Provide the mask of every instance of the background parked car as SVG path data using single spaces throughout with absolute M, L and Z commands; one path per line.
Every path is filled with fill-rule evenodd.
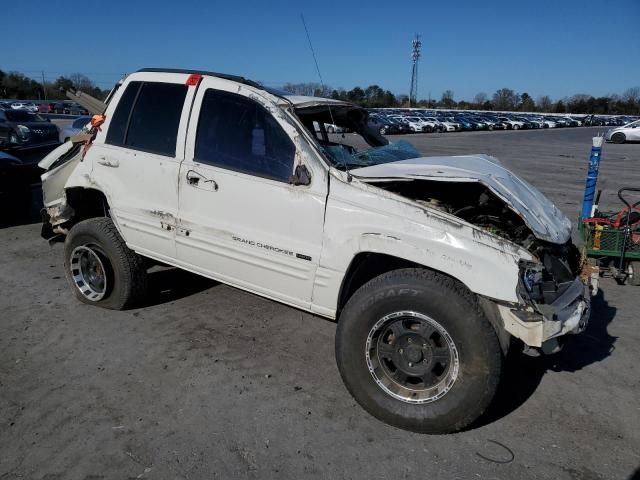
M 65 106 L 63 113 L 73 115 L 88 115 L 89 112 L 83 107 L 78 104 L 74 103 L 66 103 Z
M 54 109 L 55 103 L 44 102 L 39 104 L 38 108 L 38 112 L 41 113 L 54 113 Z
M 14 109 L 10 110 L 0 110 L 0 143 L 5 148 L 31 148 L 52 145 L 56 145 L 59 143 L 58 132 L 58 128 L 48 120 L 35 113 L 30 112 L 26 110 Z
M 640 141 L 640 119 L 624 126 L 619 127 L 608 130 L 605 136 L 605 141 L 610 141 L 614 143 L 624 143 L 628 141 Z
M 90 121 L 91 117 L 87 116 L 81 116 L 73 121 L 71 124 L 65 127 L 60 131 L 59 138 L 60 142 L 63 143 L 69 140 L 73 136 L 81 132 L 83 127 L 85 127 Z M 328 126 L 327 129 L 328 132 Z

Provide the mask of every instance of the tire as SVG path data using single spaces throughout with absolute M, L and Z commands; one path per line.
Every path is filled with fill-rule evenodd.
M 519 130 L 520 128 L 521 127 L 517 124 L 514 124 L 513 126 L 513 130 Z
M 144 259 L 128 248 L 111 220 L 105 217 L 83 220 L 72 227 L 65 241 L 64 250 L 65 258 L 64 265 L 66 278 L 75 295 L 81 302 L 110 309 L 121 310 L 135 306 L 144 298 L 147 287 L 147 277 Z
M 16 145 L 19 143 L 19 140 L 17 135 L 16 132 L 12 131 L 10 131 L 8 137 L 8 144 L 11 145 L 11 144 Z
M 616 132 L 618 133 L 613 134 L 611 138 L 611 143 L 621 144 L 625 143 L 626 139 L 626 138 L 625 134 L 621 132 Z
M 380 135 L 386 135 L 386 131 L 384 127 L 381 127 L 379 130 Z
M 449 433 L 459 431 L 471 425 L 487 408 L 495 395 L 501 373 L 502 355 L 496 332 L 478 306 L 475 297 L 458 282 L 446 276 L 424 269 L 402 269 L 389 272 L 373 279 L 362 287 L 349 299 L 340 316 L 336 336 L 336 357 L 340 373 L 348 390 L 363 408 L 381 421 L 407 430 L 424 433 Z M 428 336 L 414 335 L 415 322 Z M 398 333 L 389 333 L 395 328 Z
M 627 267 L 627 283 L 634 286 L 640 286 L 640 262 L 636 261 L 630 261 Z

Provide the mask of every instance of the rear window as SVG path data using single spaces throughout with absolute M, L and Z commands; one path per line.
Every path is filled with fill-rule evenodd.
M 154 82 L 131 82 L 127 87 L 116 109 L 107 134 L 106 143 L 124 146 L 143 151 L 170 156 L 175 156 L 176 140 L 182 111 L 188 87 L 186 85 Z

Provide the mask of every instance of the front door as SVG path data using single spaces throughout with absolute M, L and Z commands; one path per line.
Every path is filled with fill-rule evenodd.
M 309 185 L 293 185 L 289 183 L 295 165 L 313 163 L 312 159 L 294 143 L 293 138 L 299 135 L 295 127 L 281 118 L 283 114 L 275 116 L 269 112 L 279 108 L 257 90 L 248 87 L 238 92 L 237 86 L 222 79 L 205 77 L 197 92 L 187 135 L 186 156 L 180 170 L 179 185 L 180 206 L 176 244 L 178 260 L 184 267 L 234 285 L 292 305 L 306 307 L 310 305 L 314 277 L 320 256 L 327 187 L 326 175 L 313 174 Z

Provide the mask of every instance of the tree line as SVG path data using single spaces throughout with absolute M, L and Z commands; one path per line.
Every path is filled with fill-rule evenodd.
M 596 114 L 640 114 L 640 86 L 626 89 L 622 94 L 612 94 L 600 97 L 584 94 L 578 94 L 553 101 L 548 95 L 534 99 L 526 92 L 520 93 L 508 88 L 501 88 L 491 95 L 481 92 L 474 96 L 473 100 L 456 100 L 453 90 L 445 90 L 439 99 L 422 99 L 414 103 L 410 106 L 429 108 L 464 109 L 557 113 Z M 54 82 L 39 82 L 19 72 L 5 72 L 0 69 L 0 98 L 12 99 L 65 100 L 64 92 L 69 89 L 77 89 L 103 101 L 109 91 L 101 89 L 84 74 L 79 73 L 58 77 Z M 315 96 L 348 101 L 366 107 L 409 107 L 409 99 L 407 95 L 397 95 L 375 84 L 364 88 L 357 86 L 349 90 L 341 88 L 334 88 L 318 83 L 309 82 L 305 83 L 288 83 L 283 86 L 283 90 L 299 95 Z
M 412 103 L 411 107 L 482 110 L 590 114 L 640 114 L 640 86 L 626 89 L 621 95 L 614 94 L 598 97 L 586 94 L 578 94 L 553 101 L 550 97 L 545 95 L 535 99 L 526 92 L 520 93 L 508 88 L 501 88 L 490 96 L 483 92 L 478 93 L 471 101 L 463 100 L 456 101 L 454 92 L 450 90 L 444 91 L 440 99 L 423 99 Z M 316 96 L 348 101 L 367 107 L 409 107 L 409 99 L 407 95 L 397 95 L 376 85 L 372 85 L 366 88 L 356 87 L 350 90 L 336 89 L 317 83 L 286 83 L 282 89 L 293 94 Z
M 15 71 L 7 72 L 0 70 L 0 98 L 11 99 L 50 100 L 65 100 L 66 97 L 64 92 L 69 89 L 80 90 L 92 96 L 101 100 L 105 99 L 109 91 L 101 89 L 85 75 L 80 73 L 72 74 L 68 76 L 61 76 L 52 82 L 39 82 L 20 73 Z

